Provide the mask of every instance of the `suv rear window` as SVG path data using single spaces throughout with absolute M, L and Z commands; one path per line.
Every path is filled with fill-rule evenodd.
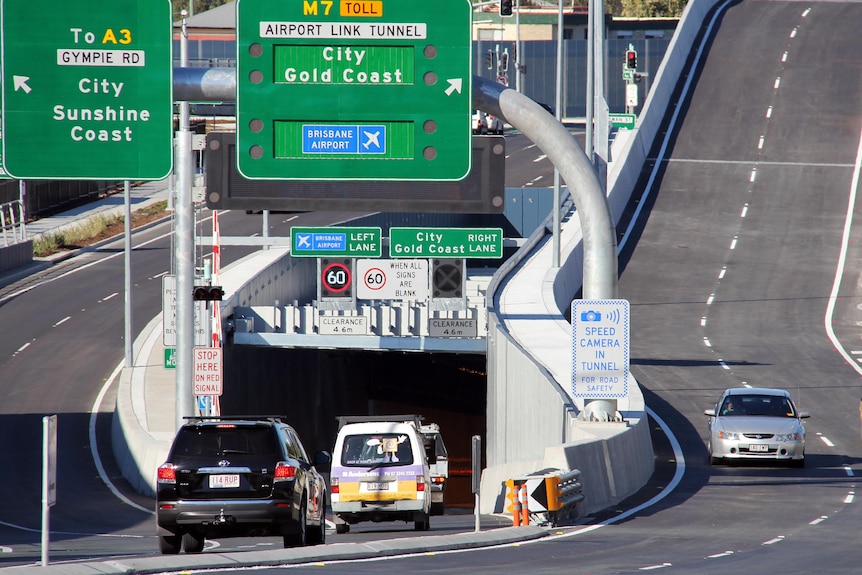
M 409 465 L 414 463 L 414 458 L 410 438 L 404 435 L 392 434 L 360 434 L 345 436 L 342 452 L 341 464 L 345 466 L 365 467 L 392 464 Z
M 276 436 L 271 427 L 230 426 L 216 426 L 188 427 L 183 429 L 178 435 L 174 444 L 173 457 L 201 457 L 205 458 L 222 457 L 226 455 L 252 455 L 256 457 L 264 457 L 276 460 L 280 457 Z

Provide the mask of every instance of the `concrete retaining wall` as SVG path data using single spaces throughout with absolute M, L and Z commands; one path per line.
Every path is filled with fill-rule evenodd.
M 28 240 L 6 246 L 0 246 L 0 274 L 7 272 L 26 265 L 32 263 L 33 251 L 33 245 L 32 240 Z

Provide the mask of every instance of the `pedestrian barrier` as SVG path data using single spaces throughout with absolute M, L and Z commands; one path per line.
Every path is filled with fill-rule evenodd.
M 520 526 L 533 524 L 549 524 L 557 526 L 577 517 L 577 504 L 585 499 L 582 490 L 580 470 L 561 471 L 555 470 L 539 472 L 525 476 L 507 480 L 505 483 L 507 488 L 506 495 L 508 502 L 507 511 L 513 514 L 513 526 Z
M 8 246 L 22 242 L 26 240 L 26 234 L 23 202 L 18 200 L 0 204 L 0 229 L 2 232 L 3 245 Z

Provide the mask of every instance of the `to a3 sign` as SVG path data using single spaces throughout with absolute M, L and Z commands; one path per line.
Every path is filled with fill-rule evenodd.
M 164 178 L 172 169 L 173 108 L 172 95 L 173 80 L 171 4 L 170 0 L 116 0 L 95 4 L 90 0 L 3 0 L 0 7 L 3 68 L 2 87 L 2 160 L 6 173 L 18 179 L 127 179 L 144 180 Z

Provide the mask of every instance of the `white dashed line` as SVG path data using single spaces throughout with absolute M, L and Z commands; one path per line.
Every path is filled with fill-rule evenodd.
M 15 353 L 19 353 L 26 349 L 30 344 L 32 342 L 27 342 L 17 349 Z
M 781 77 L 777 77 L 774 82 L 774 88 L 775 90 L 779 89 L 781 81 Z
M 782 56 L 781 62 L 782 61 L 784 64 L 787 60 L 788 56 L 788 52 L 785 51 Z
M 809 8 L 807 8 L 801 15 L 802 18 L 805 18 L 810 13 L 811 9 Z
M 734 236 L 729 248 L 731 250 L 735 250 L 737 244 L 738 238 L 737 236 Z
M 730 370 L 730 368 L 727 364 L 723 359 L 719 359 L 718 363 L 719 363 L 720 366 L 726 370 Z
M 742 209 L 740 217 L 745 218 L 747 215 L 749 204 L 746 203 Z
M 725 557 L 733 554 L 734 552 L 730 550 L 726 551 L 725 552 L 707 556 L 707 559 L 712 559 Z
M 118 292 L 114 292 L 101 300 L 101 301 L 105 301 L 109 300 L 118 295 Z
M 833 442 L 826 437 L 824 436 L 820 436 L 820 438 L 823 442 L 825 444 L 830 447 L 834 447 L 835 446 Z
M 707 322 L 707 318 L 705 316 L 701 318 L 701 319 L 700 325 L 703 326 L 701 327 L 706 326 Z
M 719 279 L 723 279 L 725 277 L 726 273 L 726 267 L 727 266 L 723 267 L 719 273 L 718 277 Z
M 809 525 L 817 525 L 829 518 L 826 516 L 822 516 L 818 518 L 809 522 Z
M 843 502 L 846 504 L 850 504 L 854 502 L 855 498 L 855 492 L 850 492 L 845 498 Z
M 757 169 L 755 168 L 753 168 L 750 175 L 750 183 L 754 183 L 756 179 L 756 175 Z
M 533 160 L 533 163 L 537 163 L 546 159 L 547 157 L 547 155 L 543 154 Z
M 708 347 L 712 347 L 710 340 L 706 337 L 703 338 L 704 344 Z
M 711 293 L 706 302 L 707 305 L 711 305 L 713 303 L 715 295 Z
M 844 466 L 845 473 L 850 477 L 853 477 L 854 475 L 853 469 L 852 468 L 848 466 Z
M 641 567 L 640 570 L 643 571 L 647 571 L 659 569 L 669 567 L 673 565 L 670 563 L 665 562 L 665 563 L 659 565 L 655 565 L 646 567 Z
M 791 33 L 790 36 L 790 38 L 795 38 L 798 32 L 798 28 L 794 28 Z
M 71 317 L 69 316 L 67 316 L 54 324 L 53 327 L 56 327 L 62 324 L 71 319 Z
M 765 139 L 765 137 L 764 136 L 760 136 L 758 143 L 758 150 L 762 150 L 764 145 Z
M 773 107 L 771 106 L 770 105 L 767 109 L 766 117 L 767 119 L 771 118 L 773 110 Z
M 764 542 L 762 545 L 771 545 L 780 542 L 784 541 L 785 537 L 783 536 L 779 536 L 777 537 L 772 539 Z

